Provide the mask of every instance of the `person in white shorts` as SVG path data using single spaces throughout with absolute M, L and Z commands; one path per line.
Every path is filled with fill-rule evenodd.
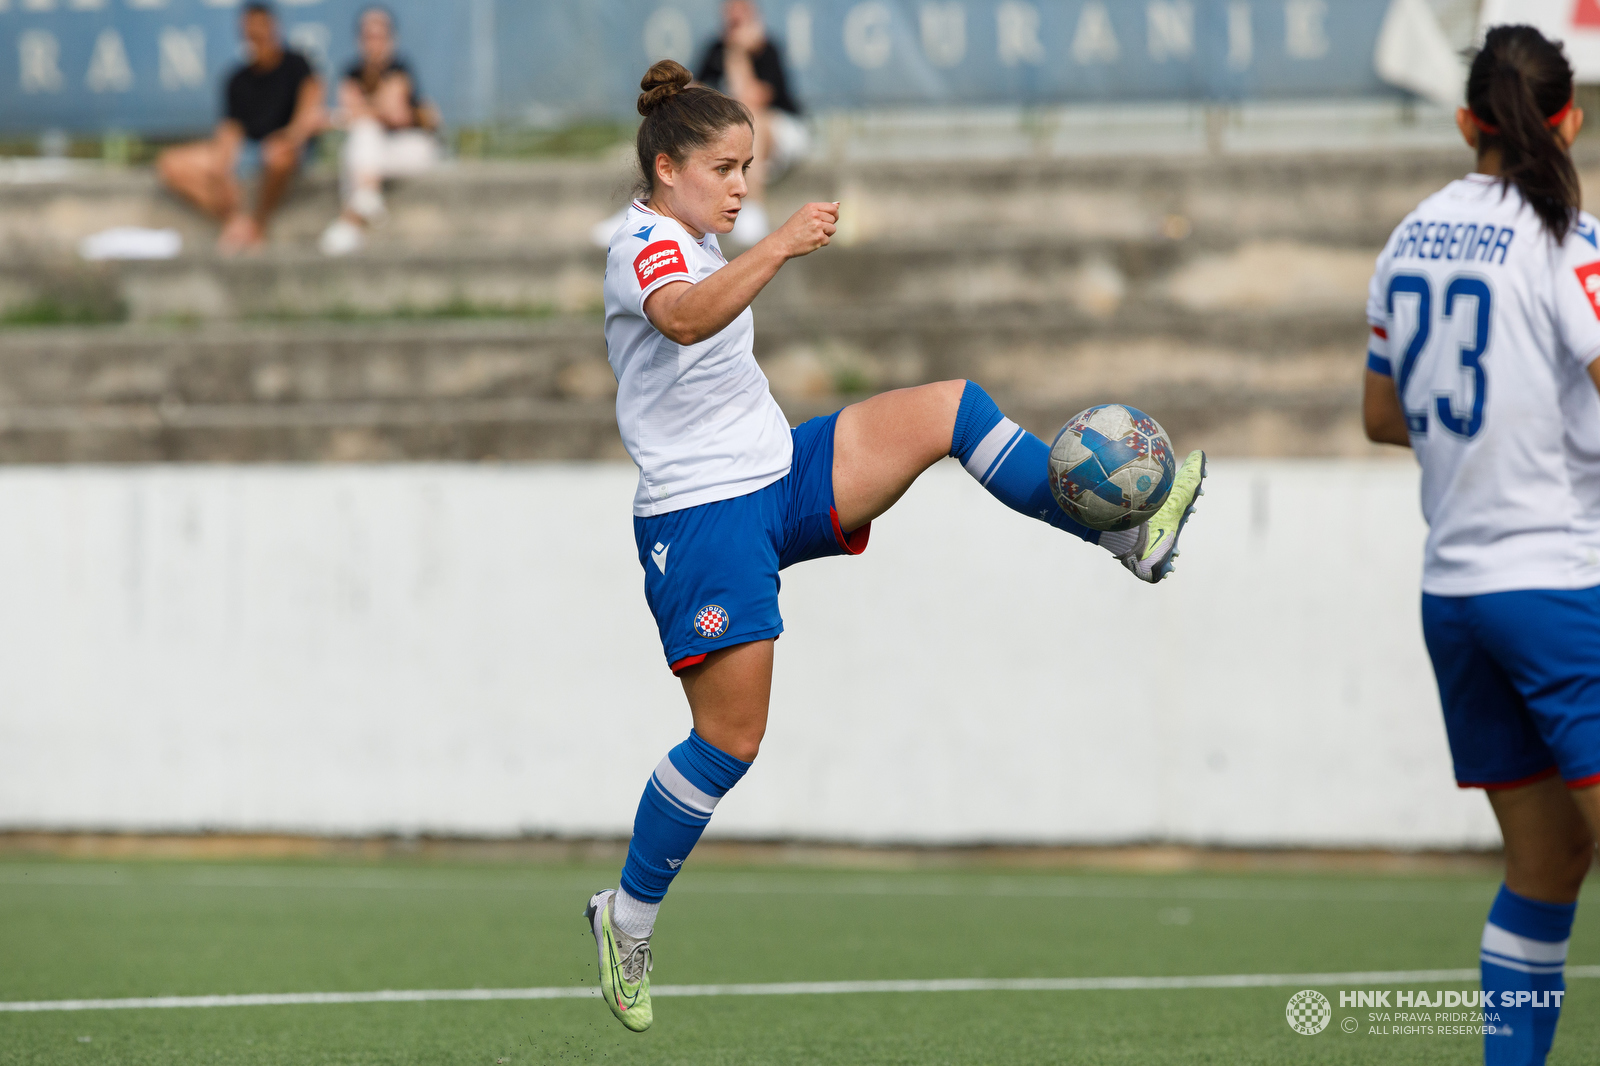
M 364 242 L 365 229 L 387 217 L 381 186 L 385 178 L 413 175 L 432 168 L 440 159 L 438 111 L 421 97 L 415 76 L 407 63 L 396 55 L 396 22 L 390 10 L 376 5 L 363 8 L 357 20 L 360 55 L 347 69 L 339 87 L 340 113 L 348 133 L 341 157 L 341 215 L 324 231 L 319 245 L 324 254 L 336 256 L 355 252 Z

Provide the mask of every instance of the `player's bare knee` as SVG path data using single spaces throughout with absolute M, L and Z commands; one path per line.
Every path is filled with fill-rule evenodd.
M 748 763 L 756 760 L 764 736 L 765 722 L 757 726 L 743 730 L 730 737 L 722 738 L 724 743 L 717 745 L 736 759 Z
M 1587 876 L 1595 858 L 1595 841 L 1589 832 L 1585 831 L 1580 834 L 1575 834 L 1569 842 L 1563 865 L 1564 879 L 1572 893 L 1576 893 Z

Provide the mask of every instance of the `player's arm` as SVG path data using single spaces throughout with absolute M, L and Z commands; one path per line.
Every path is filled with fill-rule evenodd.
M 1393 366 L 1388 354 L 1388 337 L 1386 327 L 1373 323 L 1369 339 L 1363 399 L 1363 421 L 1366 434 L 1370 441 L 1409 447 L 1410 441 L 1406 417 L 1396 386 Z
M 673 281 L 652 292 L 644 301 L 644 311 L 651 324 L 665 336 L 679 344 L 694 344 L 718 334 L 744 311 L 785 262 L 826 246 L 837 229 L 838 203 L 810 203 L 801 208 L 784 225 L 719 270 L 699 282 Z
M 1393 378 L 1370 368 L 1366 370 L 1363 403 L 1363 420 L 1367 438 L 1376 443 L 1410 447 L 1410 440 L 1404 411 L 1398 397 Z
M 1597 389 L 1600 389 L 1600 357 L 1589 363 L 1587 367 L 1588 373 L 1591 379 L 1596 385 Z

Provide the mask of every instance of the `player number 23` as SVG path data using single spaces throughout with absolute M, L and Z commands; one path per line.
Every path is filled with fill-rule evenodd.
M 1487 381 L 1482 361 L 1490 340 L 1492 293 L 1486 281 L 1476 276 L 1459 275 L 1447 282 L 1440 318 L 1447 321 L 1455 315 L 1458 298 L 1470 297 L 1477 313 L 1471 341 L 1460 344 L 1460 369 L 1472 373 L 1471 410 L 1464 413 L 1454 394 L 1443 393 L 1435 396 L 1433 413 L 1448 432 L 1470 440 L 1483 426 Z M 1408 386 L 1419 356 L 1427 345 L 1433 326 L 1433 292 L 1429 279 L 1422 274 L 1401 273 L 1392 276 L 1387 293 L 1387 312 L 1392 323 L 1397 295 L 1407 294 L 1417 298 L 1415 328 L 1405 347 L 1396 377 L 1397 391 L 1404 406 Z M 1419 412 L 1406 407 L 1408 426 L 1413 433 L 1427 433 L 1430 412 L 1425 405 Z

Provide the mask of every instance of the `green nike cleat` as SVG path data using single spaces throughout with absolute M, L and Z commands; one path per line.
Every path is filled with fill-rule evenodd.
M 1154 584 L 1160 581 L 1174 570 L 1174 561 L 1178 556 L 1178 540 L 1189 517 L 1195 513 L 1195 500 L 1204 493 L 1203 482 L 1206 475 L 1206 458 L 1202 451 L 1197 450 L 1190 453 L 1178 470 L 1166 501 L 1153 517 L 1140 528 L 1138 540 L 1132 550 L 1118 558 L 1128 570 L 1141 580 Z
M 605 890 L 592 895 L 585 912 L 597 942 L 601 991 L 611 1012 L 631 1031 L 642 1032 L 650 1027 L 653 1017 L 648 975 L 653 965 L 649 939 L 635 940 L 614 929 L 611 918 L 615 890 Z

